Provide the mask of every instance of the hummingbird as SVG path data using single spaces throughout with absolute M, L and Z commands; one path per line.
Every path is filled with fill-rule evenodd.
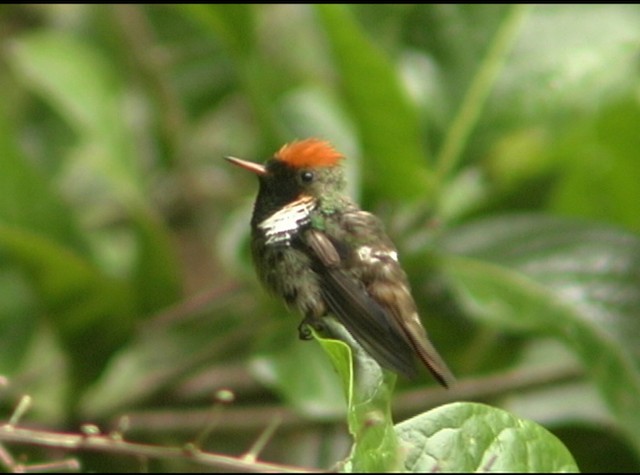
M 420 319 L 407 276 L 399 262 L 397 249 L 386 233 L 381 220 L 371 213 L 364 211 L 344 193 L 345 177 L 341 164 L 344 157 L 328 142 L 314 137 L 285 144 L 263 164 L 225 156 L 228 161 L 257 175 L 259 188 L 251 220 L 251 252 L 257 274 L 264 286 L 302 314 L 303 318 L 298 328 L 300 339 L 310 339 L 309 327 L 323 329 L 323 319 L 332 314 L 375 361 L 383 367 L 411 378 L 417 377 L 416 359 L 421 361 L 440 384 L 448 388 L 454 380 L 453 375 L 430 341 Z

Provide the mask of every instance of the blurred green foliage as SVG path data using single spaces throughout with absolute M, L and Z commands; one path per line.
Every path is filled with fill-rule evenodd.
M 533 371 L 581 370 L 585 376 L 550 380 L 542 386 L 514 387 L 491 397 L 471 391 L 463 394 L 539 422 L 562 438 L 583 471 L 636 471 L 640 469 L 640 190 L 640 8 L 632 5 L 553 6 L 455 5 L 198 5 L 192 6 L 7 5 L 0 8 L 0 373 L 10 380 L 0 394 L 3 412 L 8 416 L 20 394 L 34 397 L 29 422 L 74 431 L 79 422 L 111 423 L 124 413 L 131 414 L 131 434 L 155 443 L 178 443 L 193 439 L 204 426 L 202 415 L 190 426 L 182 410 L 208 414 L 216 390 L 230 387 L 237 400 L 224 408 L 203 448 L 233 455 L 246 450 L 266 423 L 256 415 L 290 410 L 300 418 L 275 433 L 262 458 L 324 469 L 347 455 L 344 397 L 337 376 L 317 344 L 297 341 L 297 319 L 258 288 L 247 255 L 249 212 L 256 182 L 220 160 L 224 154 L 264 160 L 286 141 L 315 135 L 330 140 L 345 154 L 351 194 L 384 220 L 401 253 L 431 337 L 464 386 L 496 374 L 528 376 Z M 96 455 L 82 459 L 87 469 L 131 470 L 130 462 Z M 136 415 L 152 414 L 173 416 L 174 425 L 136 425 Z M 398 381 L 398 396 L 416 390 L 423 382 Z M 169 463 L 151 469 L 177 469 Z

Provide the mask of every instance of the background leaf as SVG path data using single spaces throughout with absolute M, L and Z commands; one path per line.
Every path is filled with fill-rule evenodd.
M 50 101 L 76 132 L 79 137 L 77 154 L 94 167 L 94 179 L 108 185 L 125 203 L 140 202 L 144 191 L 142 177 L 135 158 L 134 141 L 122 114 L 123 102 L 123 88 L 112 68 L 96 49 L 78 39 L 56 32 L 39 32 L 23 37 L 13 45 L 11 59 L 14 68 L 34 89 Z
M 3 251 L 3 257 L 26 271 L 43 302 L 70 358 L 75 384 L 82 386 L 92 380 L 115 348 L 124 343 L 132 324 L 132 296 L 122 282 L 104 275 L 82 257 L 39 236 L 6 225 L 0 227 L 0 247 Z
M 3 191 L 0 195 L 0 222 L 27 230 L 48 235 L 57 242 L 86 253 L 88 248 L 83 236 L 68 208 L 59 195 L 35 167 L 29 165 L 19 149 L 16 139 L 16 130 L 8 115 L 7 104 L 0 105 L 0 167 L 3 171 L 0 175 L 0 187 Z
M 446 248 L 462 255 L 444 257 L 444 266 L 464 304 L 471 314 L 505 328 L 552 334 L 571 346 L 583 362 L 605 399 L 632 441 L 637 444 L 640 439 L 637 430 L 639 422 L 640 370 L 637 342 L 640 335 L 638 312 L 640 301 L 640 240 L 629 233 L 598 225 L 545 216 L 523 215 L 493 218 L 472 223 L 451 232 L 444 240 Z
M 419 137 L 417 115 L 400 83 L 391 63 L 383 51 L 370 41 L 345 7 L 336 5 L 319 5 L 317 9 L 329 38 L 336 63 L 340 73 L 346 99 L 349 104 L 370 162 L 366 168 L 367 176 L 375 179 L 378 187 L 388 198 L 416 198 L 423 195 L 426 186 L 430 185 L 425 152 Z M 397 186 L 394 176 L 403 176 L 402 186 Z M 370 81 L 371 76 L 377 77 L 374 85 Z

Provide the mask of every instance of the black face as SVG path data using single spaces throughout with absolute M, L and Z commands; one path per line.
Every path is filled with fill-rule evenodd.
M 252 219 L 252 224 L 258 224 L 282 207 L 296 200 L 315 179 L 315 175 L 313 171 L 306 169 L 296 169 L 286 164 L 279 160 L 270 160 L 266 165 L 266 173 L 259 176 L 260 187 Z
M 341 166 L 295 167 L 275 158 L 268 161 L 263 168 L 257 173 L 260 183 L 260 187 L 252 219 L 252 224 L 258 224 L 283 207 L 297 200 L 303 195 L 311 196 L 319 202 L 341 192 L 344 188 L 344 174 Z

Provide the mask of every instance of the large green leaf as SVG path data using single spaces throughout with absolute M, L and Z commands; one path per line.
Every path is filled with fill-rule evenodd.
M 636 5 L 591 4 L 579 9 L 572 5 L 539 5 L 531 9 L 506 70 L 496 86 L 501 99 L 492 103 L 492 108 L 519 122 L 536 116 L 548 122 L 558 118 L 557 112 L 575 110 L 586 111 L 595 105 L 606 104 L 612 97 L 611 93 L 623 89 L 637 82 L 637 46 L 640 39 L 640 31 L 637 27 L 640 16 L 640 8 Z M 563 117 L 571 121 L 575 120 L 575 112 Z
M 8 224 L 46 235 L 57 242 L 81 251 L 87 251 L 87 246 L 68 207 L 47 181 L 45 177 L 26 161 L 16 142 L 16 131 L 11 120 L 7 117 L 4 105 L 0 101 L 0 191 L 0 224 Z
M 45 235 L 56 244 L 83 253 L 88 252 L 88 247 L 69 209 L 41 173 L 27 162 L 17 146 L 16 135 L 12 121 L 8 120 L 5 109 L 6 104 L 0 100 L 0 184 L 0 227 L 8 227 L 39 235 Z M 18 369 L 36 327 L 38 308 L 34 294 L 18 269 L 9 267 L 13 253 L 4 242 L 0 242 L 0 338 L 0 372 L 11 374 Z
M 396 430 L 402 447 L 406 449 L 404 469 L 411 472 L 572 472 L 578 471 L 575 461 L 567 449 L 556 437 L 541 426 L 531 421 L 521 419 L 507 412 L 486 405 L 474 403 L 452 403 L 435 409 L 398 424 Z
M 132 327 L 132 317 L 133 297 L 128 289 L 122 282 L 104 275 L 82 256 L 46 238 L 21 229 L 0 224 L 0 257 L 24 270 L 30 278 L 68 353 L 73 371 L 74 381 L 78 386 L 88 383 L 101 371 L 103 365 L 116 347 L 124 343 Z
M 590 218 L 624 225 L 636 231 L 640 231 L 640 216 L 635 205 L 640 202 L 640 168 L 638 164 L 638 150 L 640 150 L 640 135 L 637 128 L 640 123 L 640 105 L 637 100 L 635 92 L 631 92 L 599 110 L 596 116 L 590 116 L 576 123 L 572 130 L 551 155 L 556 161 L 564 166 L 562 178 L 556 182 L 550 205 L 552 210 L 562 213 L 578 214 Z
M 256 38 L 255 29 L 254 7 L 246 4 L 214 4 L 210 5 L 194 4 L 182 4 L 177 7 L 181 12 L 216 34 L 217 36 L 236 57 L 244 57 L 250 55 L 254 50 Z
M 124 111 L 124 89 L 113 65 L 107 62 L 97 49 L 79 39 L 53 31 L 44 31 L 24 36 L 14 43 L 10 55 L 11 64 L 16 72 L 33 90 L 42 95 L 71 126 L 78 135 L 79 145 L 75 158 L 93 167 L 92 179 L 96 185 L 106 183 L 113 193 L 127 204 L 143 201 L 142 175 L 135 158 L 134 139 Z
M 205 315 L 199 315 L 198 310 L 192 310 L 187 317 L 174 307 L 170 312 L 174 315 L 163 314 L 158 318 L 138 323 L 136 330 L 127 344 L 113 355 L 100 376 L 82 396 L 77 412 L 87 419 L 104 418 L 143 403 L 162 391 L 175 395 L 183 381 L 193 377 L 194 371 L 211 370 L 213 361 L 224 359 L 230 354 L 241 358 L 248 348 L 237 348 L 238 331 L 244 331 L 237 315 L 228 311 L 229 304 L 210 302 Z M 210 314 L 211 305 L 219 306 L 218 316 Z
M 17 373 L 20 369 L 20 364 L 28 349 L 28 345 L 37 326 L 37 306 L 27 283 L 21 277 L 19 272 L 13 269 L 2 269 L 0 271 L 0 374 L 11 376 Z M 0 249 L 0 265 L 5 262 Z
M 130 283 L 135 290 L 135 296 L 137 304 L 137 312 L 140 317 L 148 316 L 176 302 L 181 292 L 181 275 L 178 261 L 168 230 L 162 222 L 154 216 L 150 216 L 143 213 L 135 213 L 135 218 L 131 224 L 136 237 L 137 245 L 137 254 Z
M 640 300 L 640 239 L 633 234 L 601 225 L 541 215 L 514 215 L 481 220 L 451 231 L 443 238 L 443 245 L 451 254 L 443 256 L 442 264 L 462 302 L 471 314 L 494 325 L 510 329 L 551 334 L 565 342 L 582 361 L 623 429 L 635 445 L 640 448 Z
M 207 5 L 178 5 L 178 10 L 193 21 L 198 23 L 215 36 L 225 48 L 228 55 L 233 60 L 238 81 L 251 105 L 269 149 L 275 150 L 279 147 L 286 136 L 274 112 L 274 99 L 273 86 L 279 79 L 273 75 L 273 69 L 270 60 L 260 54 L 256 31 L 256 6 L 241 4 L 211 4 Z
M 100 201 L 94 195 L 104 194 L 108 206 L 124 205 L 130 214 L 137 252 L 131 278 L 140 314 L 145 315 L 175 301 L 179 293 L 179 277 L 177 261 L 168 238 L 168 232 L 148 207 L 143 176 L 139 162 L 134 135 L 128 124 L 125 103 L 125 87 L 113 64 L 108 62 L 98 49 L 73 37 L 54 32 L 41 32 L 22 37 L 12 48 L 11 63 L 16 71 L 35 92 L 39 93 L 76 132 L 79 147 L 68 157 L 69 167 L 79 167 L 83 170 L 82 179 L 72 181 L 77 197 L 85 196 L 90 205 L 79 206 L 75 212 L 94 216 Z M 42 222 L 53 221 L 59 227 L 70 228 L 70 210 L 62 210 L 55 200 L 45 195 L 44 182 L 30 178 L 30 184 L 23 179 L 15 181 L 9 189 L 14 192 L 11 197 L 25 215 L 30 209 L 29 203 L 38 197 L 40 212 L 32 220 L 42 215 Z M 22 170 L 16 165 L 9 173 L 9 178 Z M 30 191 L 31 196 L 18 188 L 21 183 Z M 44 233 L 49 238 L 55 228 Z
M 364 32 L 347 7 L 340 5 L 317 5 L 317 12 L 328 37 L 335 60 L 335 66 L 342 82 L 346 101 L 358 126 L 367 160 L 363 165 L 364 171 L 384 196 L 394 199 L 415 199 L 425 194 L 425 187 L 430 185 L 426 153 L 421 137 L 417 113 L 401 84 L 393 63 L 386 55 Z

